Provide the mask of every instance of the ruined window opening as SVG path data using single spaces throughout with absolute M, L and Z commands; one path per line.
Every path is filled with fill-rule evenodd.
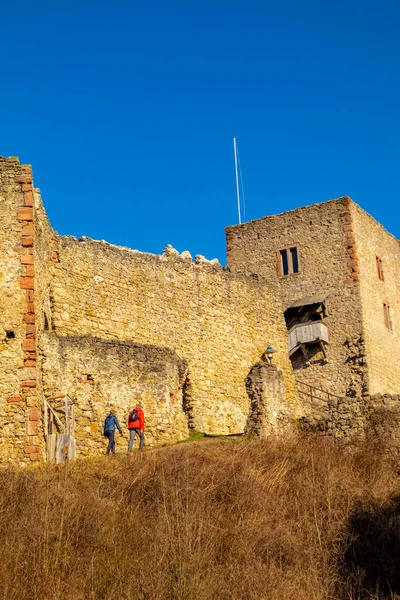
M 14 339 L 15 337 L 15 332 L 11 330 L 7 331 L 6 332 L 6 338 L 9 339 Z
M 286 276 L 292 274 L 298 273 L 300 271 L 299 260 L 298 248 L 295 246 L 287 248 L 279 251 L 280 260 L 279 271 L 281 276 Z
M 47 331 L 49 330 L 49 323 L 46 313 L 44 313 L 44 330 Z
M 384 281 L 384 270 L 383 261 L 377 255 L 376 259 L 376 263 L 377 267 L 378 277 L 380 281 Z
M 385 325 L 388 330 L 393 331 L 393 326 L 390 311 L 390 305 L 386 303 L 383 303 L 384 311 L 384 319 Z

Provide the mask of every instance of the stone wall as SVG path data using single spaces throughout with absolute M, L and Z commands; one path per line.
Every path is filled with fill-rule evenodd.
M 383 453 L 390 457 L 396 467 L 400 469 L 400 394 L 375 394 L 365 398 L 368 409 L 366 423 L 366 435 L 367 441 L 371 448 L 377 453 Z
M 0 300 L 1 304 L 0 323 L 0 409 L 1 433 L 0 460 L 16 462 L 21 465 L 39 460 L 43 449 L 43 441 L 40 420 L 40 409 L 36 389 L 36 340 L 35 317 L 35 282 L 32 173 L 29 165 L 20 165 L 18 159 L 14 158 L 5 159 L 0 157 L 0 211 L 1 221 L 0 244 L 1 267 L 0 280 Z
M 79 241 L 69 237 L 57 237 L 54 251 L 57 262 L 51 262 L 50 302 L 51 306 L 51 328 L 59 335 L 91 335 L 107 339 L 131 340 L 143 344 L 151 344 L 173 348 L 188 364 L 188 379 L 185 385 L 185 393 L 188 400 L 191 424 L 205 433 L 226 434 L 244 432 L 250 404 L 245 389 L 245 379 L 251 368 L 260 358 L 269 343 L 277 349 L 276 360 L 284 375 L 288 402 L 296 412 L 298 408 L 292 370 L 287 354 L 287 340 L 280 299 L 277 287 L 254 278 L 223 271 L 219 265 L 197 257 L 193 263 L 187 252 L 180 255 L 169 247 L 162 256 L 147 254 L 84 238 Z
M 51 228 L 42 204 L 39 190 L 33 188 L 31 168 L 18 163 L 18 159 L 2 159 L 0 188 L 3 229 L 0 244 L 4 268 L 0 278 L 2 299 L 0 367 L 3 375 L 0 391 L 0 410 L 2 422 L 0 459 L 25 464 L 45 457 L 45 436 L 42 423 L 44 400 L 67 393 L 76 398 L 78 407 L 78 452 L 100 451 L 103 445 L 98 430 L 111 400 L 120 414 L 125 414 L 133 398 L 140 396 L 148 415 L 148 443 L 166 443 L 186 436 L 188 424 L 208 433 L 238 433 L 244 431 L 249 411 L 249 402 L 245 387 L 246 376 L 270 343 L 277 349 L 276 360 L 284 376 L 288 403 L 296 415 L 299 411 L 293 375 L 286 351 L 286 334 L 278 288 L 259 279 L 224 271 L 218 263 L 197 256 L 193 262 L 188 252 L 181 255 L 169 247 L 162 256 L 150 255 L 100 242 L 58 236 Z M 188 361 L 183 382 L 181 370 L 182 359 Z M 124 376 L 121 365 L 125 362 L 130 372 Z M 123 393 L 118 391 L 118 381 L 122 382 Z
M 246 429 L 247 435 L 254 435 L 264 438 L 274 435 L 279 437 L 293 434 L 295 430 L 295 420 L 286 400 L 286 393 L 284 381 L 280 370 L 275 365 L 267 363 L 265 360 L 260 360 L 251 370 L 246 380 L 246 387 L 250 402 L 250 409 Z
M 304 414 L 298 421 L 299 431 L 328 436 L 347 443 L 356 443 L 364 439 L 367 410 L 367 402 L 366 397 L 349 396 L 345 397 L 340 397 L 324 391 L 320 389 L 311 389 L 303 383 L 298 385 L 298 392 L 303 402 Z
M 400 389 L 400 363 L 398 359 L 400 355 L 400 242 L 357 205 L 353 203 L 352 210 L 355 233 L 357 239 L 363 318 L 365 333 L 369 380 L 369 389 L 371 394 L 384 393 L 398 393 Z M 392 323 L 392 331 L 385 326 L 383 303 L 389 304 Z M 377 256 L 383 261 L 383 281 L 379 279 L 376 261 Z
M 227 228 L 226 233 L 228 263 L 232 269 L 249 274 L 255 273 L 264 277 L 269 284 L 273 281 L 279 284 L 285 309 L 303 300 L 308 302 L 313 298 L 326 298 L 327 315 L 323 322 L 327 325 L 329 333 L 326 362 L 322 352 L 315 350 L 308 366 L 300 351 L 293 355 L 292 361 L 296 379 L 328 390 L 340 396 L 360 397 L 367 390 L 366 366 L 356 241 L 353 229 L 350 198 L 345 197 L 340 199 L 298 209 L 278 215 L 267 217 L 241 225 Z M 280 258 L 279 250 L 293 246 L 297 246 L 300 271 L 283 277 L 278 263 Z
M 123 430 L 124 441 L 117 436 L 119 446 L 126 450 L 127 438 L 127 415 L 137 402 L 141 403 L 145 413 L 146 445 L 171 443 L 188 437 L 188 416 L 184 413 L 182 389 L 186 376 L 186 364 L 170 349 L 124 341 L 105 340 L 90 336 L 61 337 L 48 332 L 41 335 L 40 348 L 43 359 L 42 365 L 44 395 L 51 406 L 57 404 L 54 398 L 67 393 L 76 403 L 75 414 L 76 418 L 75 435 L 78 456 L 92 454 L 104 451 L 103 424 L 109 409 L 114 408 Z

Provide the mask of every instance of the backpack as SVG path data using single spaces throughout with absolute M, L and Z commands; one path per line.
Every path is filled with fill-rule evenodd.
M 133 422 L 139 420 L 139 416 L 137 411 L 135 408 L 129 415 L 129 422 Z

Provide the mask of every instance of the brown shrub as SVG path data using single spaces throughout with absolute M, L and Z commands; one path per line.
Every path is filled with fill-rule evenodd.
M 195 443 L 123 457 L 80 460 L 72 464 L 67 479 L 62 468 L 46 467 L 21 471 L 11 470 L 0 473 L 0 594 L 6 600 L 103 600 L 115 597 L 125 600 L 227 600 L 233 598 L 253 600 L 301 600 L 386 598 L 398 590 L 385 584 L 369 569 L 368 557 L 360 547 L 359 515 L 377 505 L 381 506 L 400 491 L 395 475 L 382 460 L 376 460 L 365 451 L 356 455 L 318 438 L 282 442 L 236 441 Z M 398 547 L 392 538 L 393 551 Z

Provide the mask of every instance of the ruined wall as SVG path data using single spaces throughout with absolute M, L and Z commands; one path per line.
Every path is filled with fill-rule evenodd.
M 21 465 L 38 461 L 43 451 L 43 444 L 40 420 L 40 406 L 36 391 L 36 364 L 35 291 L 33 212 L 32 175 L 30 166 L 20 165 L 18 159 L 14 158 L 5 159 L 0 157 L 0 216 L 1 220 L 0 245 L 1 264 L 0 271 L 0 368 L 1 372 L 0 391 L 0 462 L 11 460 Z
M 107 339 L 133 340 L 138 343 L 159 345 L 175 349 L 179 356 L 188 362 L 188 379 L 185 390 L 191 422 L 197 429 L 210 433 L 238 433 L 244 430 L 249 408 L 249 402 L 245 388 L 245 379 L 250 369 L 260 358 L 268 344 L 273 344 L 277 350 L 276 361 L 284 375 L 289 403 L 297 408 L 292 370 L 287 355 L 287 340 L 279 295 L 273 287 L 250 277 L 238 276 L 222 271 L 219 265 L 197 260 L 194 264 L 187 254 L 180 256 L 171 249 L 162 256 L 146 254 L 83 238 L 79 241 L 68 237 L 59 237 L 57 241 L 56 253 L 58 262 L 51 263 L 52 279 L 50 292 L 51 298 L 52 328 L 59 335 L 92 335 Z
M 340 397 L 322 390 L 308 388 L 307 384 L 299 383 L 298 388 L 299 397 L 303 399 L 304 416 L 299 419 L 298 424 L 299 431 L 332 437 L 346 443 L 357 443 L 364 439 L 366 420 L 368 414 L 367 397 L 350 396 Z
M 75 435 L 78 456 L 104 452 L 103 423 L 110 408 L 114 408 L 123 431 L 124 440 L 117 435 L 117 447 L 126 451 L 128 437 L 127 428 L 127 415 L 137 402 L 141 403 L 145 411 L 146 445 L 171 443 L 188 437 L 188 419 L 183 409 L 182 389 L 186 373 L 186 364 L 170 349 L 132 343 L 124 341 L 104 340 L 91 336 L 59 337 L 52 333 L 43 333 L 41 340 L 44 393 L 50 404 L 57 404 L 51 399 L 68 392 L 76 403 L 75 414 L 76 418 Z
M 293 356 L 293 365 L 296 379 L 327 389 L 341 396 L 361 396 L 366 390 L 366 368 L 359 283 L 359 268 L 357 262 L 357 246 L 352 225 L 351 200 L 346 197 L 340 199 L 302 208 L 274 216 L 264 218 L 241 225 L 227 228 L 226 232 L 228 263 L 233 269 L 243 272 L 261 274 L 268 282 L 279 281 L 284 306 L 289 307 L 299 300 L 312 297 L 327 297 L 328 316 L 323 320 L 329 331 L 329 344 L 327 348 L 327 364 L 321 352 L 314 354 L 308 367 L 300 351 Z M 280 249 L 297 245 L 301 270 L 295 274 L 280 276 L 277 262 Z
M 353 203 L 352 212 L 358 251 L 358 261 L 360 272 L 360 280 L 369 377 L 370 394 L 385 393 L 400 393 L 400 363 L 398 359 L 400 355 L 400 244 L 398 240 L 385 230 L 383 226 L 376 221 L 357 205 Z M 383 303 L 389 304 L 392 323 L 392 331 L 385 326 Z M 384 273 L 384 281 L 379 280 L 376 262 L 376 256 L 383 261 Z
M 250 409 L 245 432 L 249 435 L 254 435 L 264 438 L 268 437 L 272 435 L 279 436 L 286 436 L 295 433 L 295 420 L 294 416 L 291 412 L 286 400 L 286 392 L 282 374 L 274 365 L 262 360 L 253 366 L 246 380 L 246 389 L 250 399 Z
M 365 433 L 368 444 L 374 449 L 376 453 L 382 453 L 387 455 L 398 469 L 400 468 L 400 394 L 374 394 L 365 398 L 366 404 L 368 408 L 367 413 Z

